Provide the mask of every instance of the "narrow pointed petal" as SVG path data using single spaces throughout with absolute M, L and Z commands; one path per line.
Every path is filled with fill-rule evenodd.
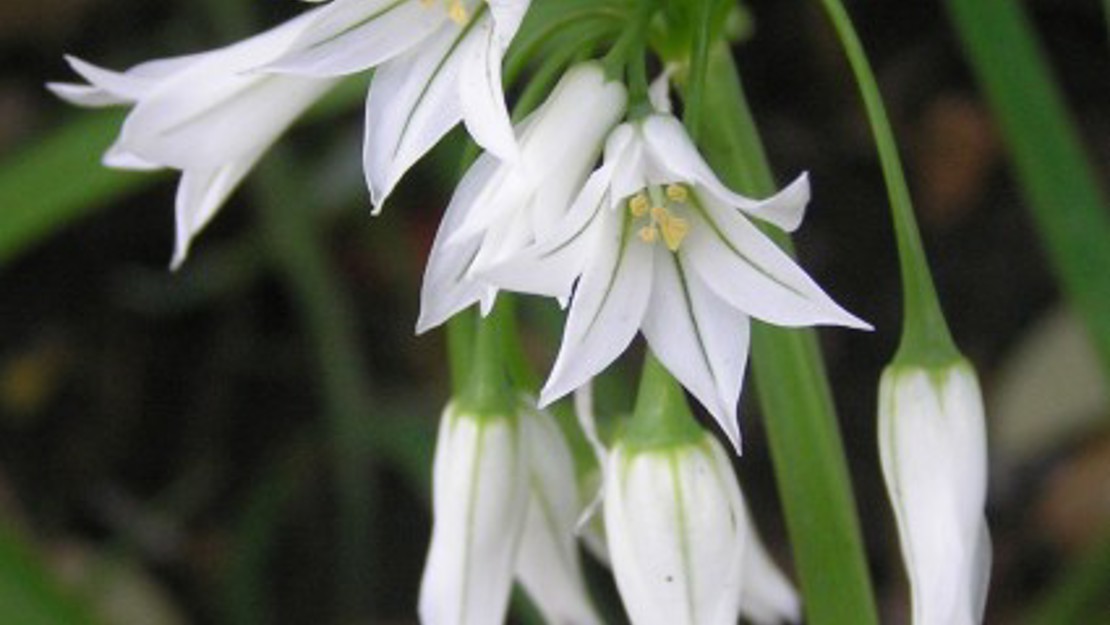
M 471 214 L 460 230 L 461 236 L 487 229 L 509 212 L 520 210 L 526 204 L 537 234 L 541 239 L 568 210 L 594 165 L 605 138 L 623 113 L 627 97 L 625 90 L 619 83 L 608 81 L 599 63 L 578 64 L 566 72 L 545 102 L 516 131 L 522 157 L 507 169 L 503 187 L 492 191 L 488 199 Z
M 367 70 L 414 49 L 437 30 L 449 23 L 446 13 L 438 3 L 425 3 L 420 0 L 335 0 L 323 8 L 284 54 L 266 66 L 267 71 L 322 77 L 342 76 Z
M 526 473 L 522 463 L 523 448 L 519 428 L 508 418 L 474 418 L 456 414 L 449 408 L 440 427 L 433 468 L 434 520 L 431 543 L 422 581 L 419 602 L 420 620 L 426 625 L 500 625 L 504 619 L 511 589 L 512 574 L 527 507 Z
M 459 87 L 463 119 L 469 133 L 479 145 L 503 160 L 517 159 L 520 155 L 504 95 L 502 81 L 502 45 L 497 36 L 492 18 L 487 13 L 479 19 L 465 39 L 460 54 L 464 56 L 459 78 Z
M 635 336 L 643 319 L 651 291 L 652 271 L 651 248 L 636 241 L 626 241 L 622 215 L 610 214 L 602 221 L 603 226 L 598 237 L 602 240 L 578 284 L 564 333 L 559 353 L 548 380 L 541 393 L 541 406 L 546 405 L 579 387 L 605 368 L 621 354 Z
M 427 264 L 421 290 L 421 307 L 416 329 L 417 335 L 438 326 L 458 312 L 479 301 L 487 290 L 486 286 L 469 278 L 470 269 L 480 249 L 482 238 L 481 234 L 460 240 L 452 240 L 452 235 L 483 190 L 497 171 L 499 164 L 494 156 L 485 154 L 477 160 L 460 182 L 445 212 L 431 250 Z
M 801 620 L 801 604 L 796 590 L 767 552 L 752 522 L 750 512 L 744 505 L 744 522 L 749 528 L 749 539 L 745 552 L 743 568 L 743 583 L 741 597 L 741 614 L 756 625 L 777 625 L 784 622 L 798 624 Z
M 171 269 L 177 270 L 186 259 L 192 239 L 204 228 L 261 156 L 259 152 L 255 157 L 230 163 L 214 169 L 192 169 L 184 171 L 177 189 L 175 214 L 176 232 L 175 248 L 171 262 Z
M 685 181 L 704 187 L 721 203 L 737 208 L 763 220 L 772 223 L 789 232 L 795 230 L 802 220 L 809 197 L 808 181 L 804 176 L 774 197 L 761 201 L 754 200 L 735 193 L 724 185 L 700 155 L 681 122 L 669 115 L 653 115 L 643 122 L 643 133 L 653 160 L 661 171 L 670 171 L 669 179 L 653 181 L 662 184 L 679 181 Z
M 870 330 L 869 325 L 847 312 L 833 301 L 793 260 L 739 213 L 703 195 L 696 195 L 697 211 L 691 211 L 691 225 L 688 236 L 678 255 L 693 268 L 717 295 L 748 315 L 773 324 L 790 327 L 833 324 Z
M 372 81 L 367 102 L 366 121 L 366 142 L 364 146 L 364 165 L 373 204 L 378 210 L 407 170 L 463 118 L 457 83 L 461 57 L 451 53 L 459 43 L 460 31 L 452 25 L 441 28 L 418 48 L 379 67 Z
M 549 415 L 531 410 L 524 412 L 521 421 L 529 467 L 529 505 L 516 566 L 516 575 L 549 624 L 598 625 L 602 622 L 594 610 L 585 587 L 574 529 L 580 503 L 573 459 L 562 433 Z
M 501 44 L 502 49 L 506 49 L 517 31 L 530 6 L 530 0 L 486 0 L 494 21 L 498 38 Z
M 574 204 L 549 238 L 523 250 L 506 261 L 482 270 L 479 277 L 499 288 L 526 293 L 561 298 L 570 298 L 575 281 L 582 272 L 589 253 L 596 244 L 595 240 L 603 229 L 600 222 L 605 219 L 604 213 L 609 211 L 607 191 L 613 168 L 607 165 L 592 174 Z
M 59 82 L 51 82 L 46 84 L 46 88 L 56 96 L 71 104 L 86 107 L 103 107 L 127 104 L 133 102 L 133 100 L 115 95 L 98 87 L 83 84 Z
M 185 81 L 197 80 L 195 89 L 163 89 L 139 103 L 125 121 L 119 140 L 120 146 L 144 159 L 181 169 L 199 167 L 239 160 L 269 146 L 298 117 L 329 90 L 336 82 L 280 76 L 260 75 L 247 79 L 237 75 L 199 75 L 190 70 L 181 79 Z
M 737 409 L 749 348 L 749 318 L 716 296 L 690 268 L 683 266 L 682 259 L 657 246 L 652 294 L 642 330 L 653 352 L 682 385 L 694 395 L 716 420 L 731 442 L 737 454 L 741 453 L 741 439 L 737 416 Z

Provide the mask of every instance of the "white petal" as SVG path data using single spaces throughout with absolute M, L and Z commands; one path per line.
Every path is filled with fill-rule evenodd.
M 521 157 L 507 172 L 502 187 L 493 192 L 477 211 L 473 212 L 460 230 L 460 237 L 487 229 L 505 215 L 527 205 L 537 234 L 542 238 L 567 211 L 595 163 L 603 141 L 624 111 L 626 92 L 619 83 L 608 81 L 598 63 L 584 63 L 575 66 L 566 72 L 545 102 L 516 129 Z
M 642 330 L 652 350 L 666 367 L 707 409 L 724 431 L 738 454 L 741 450 L 740 432 L 737 420 L 737 407 L 749 349 L 749 318 L 716 296 L 682 260 L 657 244 L 652 294 Z
M 643 133 L 653 160 L 659 168 L 671 172 L 667 179 L 654 181 L 658 183 L 686 181 L 706 188 L 719 202 L 747 212 L 753 216 L 772 223 L 787 231 L 793 231 L 800 224 L 809 196 L 808 181 L 803 176 L 781 193 L 765 201 L 757 201 L 735 193 L 723 184 L 701 156 L 681 123 L 671 115 L 652 115 L 643 122 Z
M 574 407 L 579 424 L 593 452 L 599 468 L 599 480 L 598 489 L 580 515 L 576 525 L 576 532 L 583 532 L 602 504 L 605 486 L 607 480 L 608 458 L 608 451 L 601 440 L 596 427 L 596 420 L 593 408 L 593 389 L 592 382 L 588 382 L 576 390 L 573 397 Z
M 663 71 L 650 85 L 648 94 L 651 105 L 658 113 L 671 113 L 672 109 L 672 104 L 669 96 L 670 82 L 671 76 L 677 67 L 672 64 L 668 64 Z
M 190 169 L 183 172 L 177 191 L 175 212 L 176 232 L 175 248 L 171 264 L 172 269 L 178 269 L 186 258 L 192 239 L 204 228 L 261 156 L 259 152 L 255 157 L 240 161 L 236 161 L 214 169 Z
M 134 154 L 128 152 L 115 144 L 106 151 L 101 160 L 103 165 L 110 168 L 138 171 L 153 171 L 166 168 L 163 165 L 148 161 Z
M 420 590 L 419 611 L 421 622 L 427 625 L 500 625 L 504 618 L 511 588 L 512 574 L 527 507 L 526 473 L 522 461 L 522 442 L 519 429 L 507 419 L 478 419 L 453 414 L 450 408 L 440 428 L 433 467 L 434 511 L 433 533 Z
M 412 50 L 438 29 L 448 23 L 447 14 L 437 2 L 427 5 L 420 0 L 334 0 L 318 13 L 307 28 L 291 45 L 289 51 L 266 67 L 270 71 L 316 76 L 341 76 L 366 70 Z
M 603 221 L 596 249 L 590 255 L 589 263 L 577 286 L 558 355 L 552 371 L 541 393 L 541 406 L 546 405 L 579 387 L 605 368 L 624 351 L 635 335 L 644 317 L 651 290 L 652 274 L 650 246 L 626 239 L 630 237 L 624 227 L 622 214 L 609 213 Z
M 506 261 L 489 267 L 480 272 L 481 278 L 503 289 L 564 299 L 570 297 L 574 282 L 582 272 L 590 252 L 596 248 L 597 239 L 603 229 L 600 223 L 603 219 L 602 215 L 609 211 L 607 192 L 613 168 L 608 164 L 592 174 L 565 218 L 558 225 L 550 237 L 512 256 Z
M 744 517 L 743 523 L 748 527 L 748 543 L 745 551 L 743 569 L 743 584 L 741 596 L 741 614 L 757 625 L 777 625 L 782 622 L 797 623 L 801 621 L 801 605 L 796 590 L 768 554 L 752 521 L 746 504 L 743 511 Z
M 578 515 L 579 498 L 573 458 L 562 433 L 549 415 L 535 411 L 525 411 L 521 421 L 528 461 L 529 481 L 529 505 L 515 573 L 548 623 L 582 625 L 601 624 L 601 620 L 594 610 L 585 587 L 574 532 L 575 522 Z
M 486 4 L 491 11 L 497 32 L 497 36 L 500 41 L 502 49 L 507 48 L 518 29 L 530 5 L 530 0 L 486 0 Z
M 208 168 L 244 158 L 269 146 L 305 110 L 334 85 L 334 81 L 260 74 L 250 75 L 200 72 L 192 68 L 175 79 L 175 84 L 165 86 L 138 104 L 124 123 L 118 143 L 122 148 L 147 160 L 178 168 Z
M 517 158 L 519 154 L 503 91 L 501 66 L 503 49 L 497 39 L 491 16 L 484 14 L 466 36 L 459 53 L 464 57 L 459 78 L 459 87 L 463 118 L 468 131 L 479 145 L 502 159 L 508 160 Z
M 89 107 L 103 107 L 130 103 L 132 100 L 114 95 L 98 87 L 83 84 L 56 82 L 46 83 L 46 88 L 58 97 L 74 105 Z
M 371 83 L 367 104 L 364 167 L 373 202 L 377 211 L 406 171 L 463 117 L 457 82 L 459 74 L 461 57 L 454 53 L 461 32 L 452 25 L 440 29 L 417 49 L 380 66 Z
M 445 212 L 430 253 L 421 290 L 421 306 L 416 332 L 420 334 L 441 324 L 455 314 L 481 299 L 487 287 L 469 276 L 470 268 L 479 251 L 482 240 L 482 234 L 454 241 L 452 235 L 467 213 L 473 209 L 475 201 L 496 173 L 500 165 L 492 155 L 485 154 L 480 157 L 461 180 Z
M 835 303 L 793 260 L 738 212 L 717 203 L 709 197 L 695 193 L 691 201 L 697 210 L 689 211 L 690 229 L 678 255 L 696 271 L 717 295 L 748 315 L 780 326 L 800 326 L 830 324 L 866 329 L 871 327 L 852 315 Z

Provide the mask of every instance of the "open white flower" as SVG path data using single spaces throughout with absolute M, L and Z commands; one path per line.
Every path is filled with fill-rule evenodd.
M 987 457 L 983 402 L 975 371 L 965 360 L 939 369 L 894 364 L 882 375 L 879 403 L 879 446 L 884 476 L 897 521 L 903 557 L 911 585 L 914 625 L 970 625 L 981 622 L 990 573 L 991 547 L 984 512 L 987 483 Z
M 749 220 L 756 217 L 789 231 L 798 226 L 809 198 L 809 185 L 804 175 L 774 197 L 761 201 L 744 198 L 725 187 L 704 162 L 679 121 L 662 113 L 616 127 L 606 143 L 604 165 L 592 174 L 563 221 L 541 242 L 480 276 L 497 287 L 563 298 L 574 297 L 558 357 L 542 392 L 541 407 L 584 384 L 619 356 L 640 329 L 660 361 L 707 408 L 739 451 L 740 436 L 736 413 L 749 346 L 750 317 L 783 327 L 835 324 L 859 328 L 870 327 L 834 303 L 796 264 Z
M 582 63 L 568 70 L 543 105 L 516 127 L 521 155 L 512 161 L 503 161 L 490 154 L 483 154 L 463 177 L 445 213 L 430 254 L 421 293 L 421 310 L 416 332 L 432 329 L 468 306 L 480 301 L 484 312 L 488 312 L 495 298 L 497 290 L 477 277 L 479 273 L 507 259 L 551 232 L 565 213 L 594 165 L 607 135 L 623 114 L 627 95 L 622 85 L 607 80 L 599 63 Z
M 477 143 L 501 158 L 514 158 L 516 146 L 502 88 L 502 57 L 528 8 L 529 0 L 333 0 L 314 17 L 283 57 L 268 65 L 270 71 L 321 77 L 346 75 L 376 68 L 368 96 L 363 164 L 373 203 L 378 211 L 406 171 L 461 119 Z
M 67 61 L 89 84 L 53 83 L 47 86 L 59 96 L 80 106 L 102 106 L 134 103 L 117 140 L 104 156 L 104 163 L 110 167 L 145 170 L 167 167 L 183 171 L 176 198 L 176 241 L 172 264 L 175 268 L 185 259 L 191 239 L 208 223 L 217 210 L 274 141 L 306 109 L 335 85 L 336 80 L 257 73 L 250 70 L 275 59 L 309 24 L 316 12 L 309 12 L 275 28 L 224 48 L 197 54 L 146 62 L 123 72 L 108 71 L 72 57 Z

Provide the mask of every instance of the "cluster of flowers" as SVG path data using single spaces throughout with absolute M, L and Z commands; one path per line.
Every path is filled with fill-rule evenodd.
M 722 185 L 670 109 L 666 74 L 652 86 L 649 101 L 630 108 L 627 88 L 595 61 L 569 68 L 543 104 L 514 127 L 502 90 L 501 61 L 528 8 L 528 0 L 333 0 L 265 33 L 213 51 L 145 63 L 119 74 L 70 57 L 70 64 L 89 84 L 52 84 L 57 95 L 82 106 L 134 105 L 104 164 L 127 169 L 175 168 L 182 171 L 176 202 L 177 237 L 172 266 L 184 261 L 192 240 L 281 133 L 344 76 L 374 69 L 366 106 L 365 177 L 377 211 L 407 170 L 460 121 L 484 151 L 459 183 L 436 236 L 423 284 L 418 332 L 427 331 L 476 303 L 488 313 L 500 289 L 553 297 L 570 308 L 559 354 L 537 402 L 523 400 L 504 413 L 486 414 L 451 404 L 442 419 L 435 459 L 435 526 L 421 593 L 420 614 L 427 623 L 496 623 L 503 620 L 514 575 L 552 623 L 600 624 L 582 579 L 575 535 L 584 498 L 564 436 L 542 408 L 582 387 L 619 357 L 641 331 L 657 359 L 706 409 L 739 452 L 737 409 L 747 359 L 751 318 L 782 326 L 832 325 L 869 327 L 835 303 L 751 221 L 755 219 L 791 232 L 800 224 L 810 193 L 804 175 L 770 199 L 750 200 Z M 586 544 L 613 567 L 623 600 L 635 623 L 734 623 L 741 612 L 759 624 L 799 619 L 798 597 L 758 543 L 728 456 L 710 434 L 654 450 L 614 442 L 607 450 L 587 426 L 600 455 L 605 531 Z M 592 412 L 583 404 L 578 414 L 588 426 Z

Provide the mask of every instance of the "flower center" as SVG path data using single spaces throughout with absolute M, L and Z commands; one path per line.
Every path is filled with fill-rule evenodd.
M 656 186 L 649 187 L 628 199 L 628 210 L 636 222 L 646 222 L 638 228 L 637 235 L 644 243 L 653 244 L 661 238 L 668 249 L 673 252 L 678 250 L 689 231 L 689 221 L 675 214 L 683 212 L 689 197 L 689 188 L 681 184 L 669 184 L 664 190 Z
M 440 0 L 448 16 L 452 21 L 461 26 L 466 24 L 469 21 L 470 15 L 462 0 Z M 422 5 L 426 8 L 431 8 L 437 4 L 437 0 L 420 0 Z

